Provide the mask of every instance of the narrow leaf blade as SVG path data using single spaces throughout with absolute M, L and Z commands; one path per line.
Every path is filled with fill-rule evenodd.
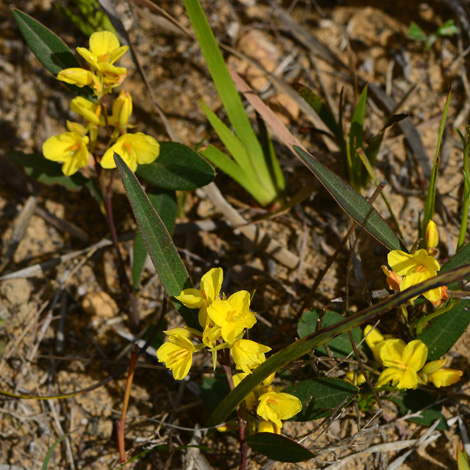
M 397 236 L 390 227 L 373 206 L 347 183 L 325 166 L 302 149 L 300 147 L 294 146 L 295 151 L 325 187 L 331 195 L 345 212 L 367 231 L 374 238 L 390 250 L 396 249 L 401 250 L 405 249 Z
M 126 192 L 144 240 L 146 246 L 153 263 L 175 307 L 182 316 L 187 324 L 193 328 L 200 329 L 195 311 L 187 309 L 173 298 L 186 288 L 193 287 L 185 267 L 162 220 L 156 212 L 135 176 L 119 155 L 115 154 L 115 161 L 122 178 Z
M 256 433 L 247 437 L 246 442 L 251 449 L 276 461 L 287 462 L 297 462 L 307 460 L 315 457 L 315 454 L 305 447 L 293 440 L 284 436 L 271 433 Z

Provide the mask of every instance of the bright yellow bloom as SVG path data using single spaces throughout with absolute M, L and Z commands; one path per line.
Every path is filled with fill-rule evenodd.
M 231 351 L 232 356 L 236 365 L 236 368 L 241 370 L 246 373 L 251 373 L 252 370 L 265 361 L 265 353 L 270 351 L 271 348 L 260 344 L 250 340 L 243 339 L 239 339 L 232 344 Z
M 223 340 L 230 344 L 233 343 L 245 328 L 250 328 L 256 323 L 256 319 L 253 313 L 249 311 L 250 299 L 250 294 L 246 291 L 240 291 L 235 293 L 225 300 L 217 299 L 207 308 L 207 314 L 214 323 L 216 325 L 221 327 L 221 333 Z
M 206 309 L 217 298 L 219 298 L 223 280 L 223 272 L 222 268 L 213 268 L 202 277 L 200 283 L 200 288 L 198 289 L 191 288 L 183 290 L 179 296 L 174 297 L 185 306 L 192 309 L 199 308 L 199 323 L 204 328 L 206 327 L 207 319 Z
M 365 383 L 366 379 L 363 373 L 359 373 L 351 371 L 350 371 L 346 373 L 346 381 L 358 387 L 359 387 Z
M 268 392 L 260 396 L 257 410 L 257 414 L 265 420 L 274 423 L 278 428 L 282 428 L 282 424 L 281 420 L 285 420 L 294 416 L 300 412 L 302 408 L 302 402 L 296 397 L 286 393 Z
M 113 126 L 116 127 L 125 132 L 128 126 L 128 122 L 130 117 L 132 113 L 133 106 L 132 102 L 132 98 L 130 94 L 122 90 L 119 95 L 117 99 L 114 101 L 112 109 L 112 115 L 108 119 L 108 123 Z
M 163 344 L 157 351 L 158 361 L 164 363 L 166 367 L 172 371 L 173 375 L 176 380 L 182 380 L 188 373 L 192 364 L 192 355 L 198 350 L 192 343 L 190 339 L 190 332 L 184 328 L 176 328 L 164 332 L 169 336 L 169 341 Z
M 399 339 L 390 339 L 384 341 L 379 353 L 382 364 L 386 368 L 380 375 L 376 386 L 380 387 L 391 381 L 392 385 L 396 386 L 400 389 L 415 389 L 420 384 L 425 382 L 418 376 L 418 372 L 423 368 L 427 358 L 428 350 L 425 344 L 420 340 L 414 340 L 407 344 L 403 341 Z
M 88 131 L 86 127 L 79 123 L 67 120 L 66 122 L 66 126 L 68 130 L 68 131 L 76 133 L 82 136 L 82 137 L 86 135 Z
M 431 382 L 437 387 L 443 387 L 452 385 L 458 382 L 463 374 L 463 372 L 459 370 L 444 368 L 447 361 L 446 359 L 440 359 L 442 360 L 433 361 L 426 364 L 421 371 L 419 375 L 425 383 Z
M 62 169 L 63 173 L 67 176 L 73 175 L 75 173 L 81 168 L 87 166 L 89 159 L 89 153 L 87 147 L 89 140 L 88 136 L 83 136 L 75 132 L 67 132 L 57 136 L 53 136 L 46 140 L 42 147 L 44 157 L 49 160 L 63 162 Z
M 158 157 L 160 149 L 159 143 L 151 136 L 141 133 L 136 133 L 134 134 L 125 134 L 119 138 L 115 144 L 105 152 L 101 161 L 101 167 L 109 169 L 116 167 L 113 156 L 115 151 L 122 158 L 133 172 L 136 171 L 138 164 L 148 164 L 153 162 Z
M 438 261 L 433 257 L 429 255 L 425 249 L 421 249 L 412 254 L 408 254 L 400 250 L 392 250 L 388 255 L 388 263 L 394 272 L 404 277 L 400 284 L 400 291 L 404 290 L 436 276 L 440 268 Z M 424 293 L 424 297 L 433 302 L 435 302 L 442 298 L 442 288 L 438 287 Z
M 82 47 L 77 47 L 77 52 L 91 65 L 102 72 L 106 72 L 105 64 L 113 64 L 117 60 L 128 50 L 128 46 L 120 46 L 119 41 L 115 34 L 106 31 L 93 33 L 90 37 L 89 43 L 90 45 L 90 50 Z
M 101 107 L 98 103 L 94 103 L 82 97 L 78 96 L 70 101 L 70 106 L 71 110 L 84 117 L 87 121 L 96 126 L 100 125 L 100 121 Z

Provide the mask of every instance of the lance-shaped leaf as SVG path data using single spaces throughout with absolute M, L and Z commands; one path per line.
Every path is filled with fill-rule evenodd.
M 49 29 L 33 18 L 20 10 L 14 9 L 13 14 L 15 20 L 22 34 L 31 50 L 44 67 L 55 76 L 62 70 L 66 68 L 80 67 L 80 65 L 66 44 L 54 33 Z M 89 100 L 95 101 L 93 91 L 88 87 L 81 87 L 65 84 L 72 90 L 81 96 Z
M 229 394 L 218 406 L 209 419 L 207 426 L 213 426 L 225 421 L 230 414 L 249 393 L 253 389 L 271 374 L 306 354 L 313 349 L 326 343 L 337 336 L 368 321 L 373 322 L 381 315 L 399 306 L 423 293 L 433 288 L 448 284 L 459 280 L 470 274 L 470 264 L 435 277 L 390 297 L 331 326 L 320 330 L 296 341 L 283 350 L 279 351 L 258 367 L 235 388 Z
M 299 156 L 325 187 L 331 195 L 345 212 L 367 231 L 373 237 L 390 250 L 407 250 L 403 246 L 399 239 L 387 223 L 370 203 L 347 183 L 332 171 L 298 146 L 293 146 Z
M 134 174 L 128 167 L 119 155 L 115 153 L 115 161 L 122 178 L 126 192 L 146 246 L 151 259 L 175 307 L 188 325 L 193 328 L 200 329 L 196 311 L 188 309 L 173 298 L 180 294 L 183 289 L 193 287 L 190 278 L 167 229 L 152 205 Z
M 295 441 L 285 436 L 264 432 L 250 435 L 246 440 L 246 442 L 253 450 L 274 460 L 284 462 L 297 462 L 307 460 L 315 457 L 314 453 L 305 447 L 299 444 Z

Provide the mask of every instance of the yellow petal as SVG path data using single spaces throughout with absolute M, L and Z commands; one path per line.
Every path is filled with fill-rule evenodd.
M 430 374 L 444 367 L 447 361 L 446 359 L 439 359 L 441 360 L 432 361 L 428 363 L 422 368 L 421 373 L 426 374 Z
M 397 384 L 397 388 L 402 389 L 414 389 L 418 387 L 419 381 L 418 375 L 415 370 L 410 369 L 412 368 L 407 368 L 401 375 L 401 377 L 399 383 Z
M 200 290 L 192 288 L 184 289 L 179 296 L 174 297 L 185 306 L 192 309 L 199 308 L 204 304 L 204 298 Z
M 406 345 L 403 351 L 402 359 L 405 365 L 409 368 L 417 372 L 422 369 L 426 361 L 428 353 L 428 349 L 426 345 L 420 340 L 413 340 Z
M 280 428 L 276 426 L 276 424 L 270 421 L 264 421 L 264 420 L 259 423 L 258 432 L 267 432 L 271 433 L 280 434 L 281 430 Z
M 103 57 L 108 55 L 114 51 L 119 48 L 119 41 L 115 34 L 107 31 L 103 31 L 101 32 L 96 32 L 92 34 L 89 41 L 90 45 L 90 50 L 92 54 L 98 57 L 101 62 Z
M 132 136 L 132 142 L 131 144 L 136 154 L 137 163 L 142 164 L 147 164 L 151 163 L 158 157 L 160 150 L 160 146 L 156 139 L 148 135 L 141 133 L 134 134 L 127 134 Z
M 442 369 L 428 375 L 428 380 L 433 383 L 437 387 L 441 387 L 453 385 L 453 384 L 458 382 L 462 376 L 463 372 L 459 370 L 451 369 Z
M 417 265 L 415 261 L 414 256 L 406 253 L 400 250 L 393 250 L 389 252 L 387 260 L 389 265 L 395 273 L 403 276 L 411 272 L 415 271 Z
M 422 266 L 431 271 L 439 271 L 440 267 L 439 263 L 434 257 L 429 255 L 425 249 L 421 249 L 416 252 L 414 256 L 417 264 Z M 436 275 L 436 273 L 433 274 Z
M 90 71 L 80 68 L 68 68 L 59 72 L 57 76 L 58 80 L 81 87 L 89 85 L 93 82 L 93 75 Z
M 395 385 L 401 380 L 403 372 L 400 370 L 396 368 L 392 367 L 385 369 L 380 375 L 377 382 L 377 387 L 379 388 L 386 384 L 392 381 L 392 385 Z
M 209 271 L 201 278 L 200 287 L 201 291 L 209 303 L 213 302 L 218 296 L 219 296 L 223 281 L 223 269 L 219 267 L 220 268 L 213 268 Z
M 382 363 L 385 367 L 393 367 L 402 366 L 404 369 L 404 365 L 402 359 L 403 352 L 406 346 L 404 342 L 400 339 L 390 339 L 384 341 L 380 349 L 380 359 Z
M 88 121 L 93 124 L 98 125 L 100 124 L 100 119 L 99 117 L 101 113 L 101 106 L 86 99 L 82 97 L 78 96 L 70 101 L 70 106 L 71 110 L 84 117 Z

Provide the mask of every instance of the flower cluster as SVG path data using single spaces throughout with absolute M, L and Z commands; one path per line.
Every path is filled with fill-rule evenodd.
M 108 113 L 107 96 L 116 87 L 122 84 L 127 75 L 127 69 L 113 65 L 127 50 L 128 46 L 120 46 L 119 41 L 112 32 L 96 32 L 90 38 L 90 49 L 78 47 L 77 51 L 88 64 L 89 68 L 68 68 L 59 72 L 56 79 L 79 87 L 90 86 L 95 93 L 95 102 L 90 101 L 80 96 L 73 99 L 70 104 L 70 109 L 86 121 L 85 125 L 75 122 L 66 121 L 68 132 L 48 138 L 43 145 L 44 158 L 54 161 L 63 162 L 62 171 L 68 177 L 89 164 L 90 153 L 94 155 L 97 149 L 100 129 L 107 130 L 107 148 L 99 163 L 104 168 L 115 168 L 113 153 L 117 152 L 134 172 L 139 164 L 147 164 L 153 162 L 159 155 L 160 145 L 153 137 L 140 133 L 128 133 L 129 119 L 132 113 L 132 99 L 129 93 L 122 91 L 112 105 L 112 113 Z
M 402 291 L 406 289 L 436 276 L 440 268 L 440 264 L 434 257 L 437 253 L 436 247 L 437 247 L 439 240 L 436 224 L 430 219 L 427 227 L 426 234 L 426 249 L 420 249 L 411 254 L 406 253 L 400 250 L 392 250 L 388 255 L 388 263 L 392 270 L 389 270 L 386 266 L 382 266 L 383 271 L 387 278 L 387 283 L 391 289 Z M 447 288 L 445 286 L 432 289 L 424 293 L 423 296 L 434 304 L 439 306 L 442 301 L 448 299 Z
M 386 338 L 377 330 L 368 325 L 364 330 L 365 340 L 372 352 L 375 360 L 384 368 L 378 379 L 377 387 L 381 387 L 390 382 L 399 389 L 415 389 L 420 385 L 431 383 L 437 387 L 449 386 L 459 381 L 463 373 L 459 370 L 444 368 L 447 359 L 442 359 L 426 363 L 428 352 L 427 346 L 420 340 L 414 340 L 406 344 L 403 340 L 395 338 Z
M 192 364 L 193 354 L 205 348 L 211 352 L 215 369 L 217 362 L 217 353 L 223 349 L 228 350 L 238 372 L 233 375 L 234 387 L 255 368 L 266 360 L 265 354 L 272 349 L 249 339 L 243 339 L 246 330 L 254 326 L 257 320 L 254 313 L 250 311 L 251 294 L 243 290 L 235 293 L 228 297 L 221 293 L 223 278 L 223 269 L 214 267 L 202 277 L 199 289 L 184 289 L 176 299 L 188 308 L 198 309 L 198 320 L 203 333 L 186 326 L 165 331 L 169 340 L 160 347 L 157 352 L 158 360 L 171 370 L 175 379 L 181 380 L 188 374 Z M 259 431 L 279 433 L 282 426 L 281 420 L 289 419 L 298 413 L 302 407 L 300 400 L 292 395 L 275 391 L 272 385 L 274 374 L 252 391 L 244 400 L 247 412 L 255 412 L 261 419 Z M 193 344 L 192 339 L 200 341 L 197 345 Z

